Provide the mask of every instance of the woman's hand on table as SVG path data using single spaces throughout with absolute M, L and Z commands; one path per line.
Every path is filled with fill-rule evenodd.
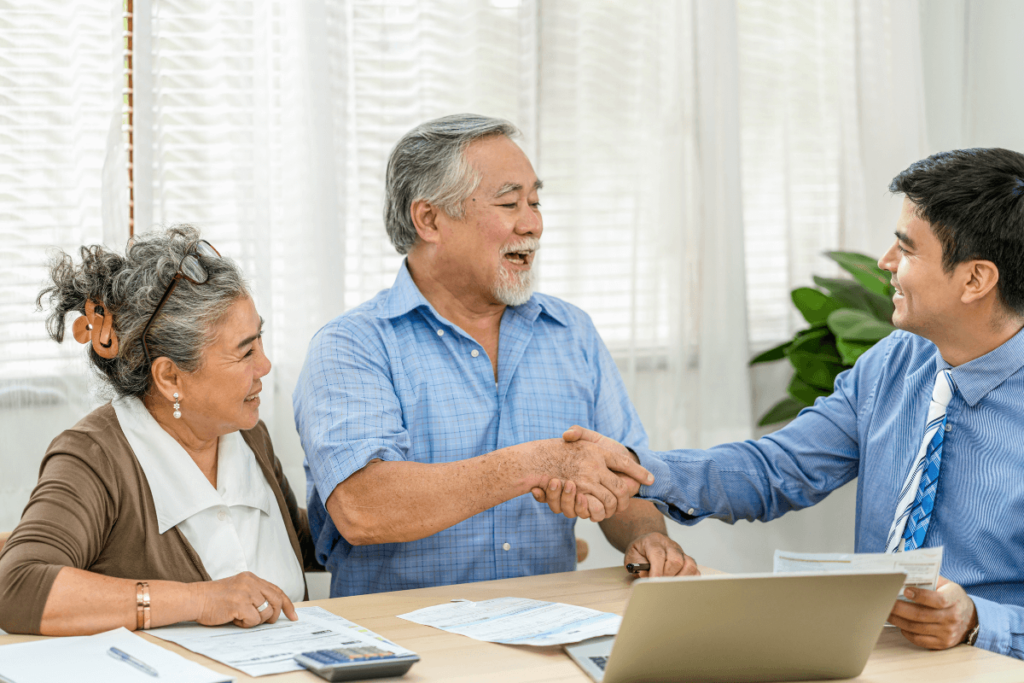
M 280 588 L 247 571 L 231 577 L 214 581 L 191 584 L 195 588 L 198 608 L 197 623 L 213 626 L 228 623 L 247 628 L 264 623 L 275 623 L 282 611 L 292 621 L 296 621 L 298 616 L 290 599 Z M 262 611 L 258 609 L 265 601 L 267 605 Z

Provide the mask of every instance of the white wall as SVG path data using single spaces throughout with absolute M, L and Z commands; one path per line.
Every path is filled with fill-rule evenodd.
M 928 0 L 921 3 L 921 36 L 930 147 L 933 151 L 970 147 L 1002 147 L 1024 152 L 1024 40 L 1020 37 L 1024 23 L 1024 3 L 1014 0 Z

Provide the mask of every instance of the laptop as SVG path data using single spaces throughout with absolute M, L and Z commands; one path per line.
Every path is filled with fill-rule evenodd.
M 811 573 L 759 574 L 643 579 L 636 580 L 618 635 L 592 639 L 564 647 L 569 655 L 594 681 L 605 683 L 656 682 L 731 683 L 851 678 L 860 675 L 876 643 L 906 578 L 905 573 Z

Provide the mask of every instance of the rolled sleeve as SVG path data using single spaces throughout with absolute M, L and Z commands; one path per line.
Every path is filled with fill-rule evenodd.
M 325 327 L 313 339 L 293 397 L 293 403 L 296 425 L 314 486 L 325 502 L 337 486 L 373 460 L 404 461 L 409 451 L 409 435 L 403 423 L 402 410 L 392 382 L 392 370 L 380 327 L 370 322 L 360 326 L 359 321 L 339 320 Z

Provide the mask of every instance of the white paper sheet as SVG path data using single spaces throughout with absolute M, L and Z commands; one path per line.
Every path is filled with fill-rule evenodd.
M 414 653 L 354 623 L 318 607 L 296 608 L 300 620 L 292 623 L 283 614 L 275 624 L 265 624 L 247 629 L 231 625 L 208 627 L 190 623 L 149 630 L 151 635 L 176 643 L 192 651 L 209 657 L 252 676 L 260 676 L 303 669 L 293 659 L 295 655 L 308 651 L 365 645 L 385 647 L 397 655 Z
M 412 622 L 467 636 L 480 641 L 520 645 L 548 646 L 573 643 L 594 637 L 616 634 L 622 621 L 619 615 L 571 605 L 518 598 L 508 597 L 476 602 L 458 601 L 426 608 L 398 616 Z
M 216 672 L 137 636 L 125 628 L 90 636 L 57 638 L 10 645 L 0 647 L 0 677 L 15 683 L 52 683 L 56 681 L 73 681 L 77 683 L 152 683 L 156 681 L 172 681 L 176 683 L 227 683 L 235 680 L 230 676 Z M 155 678 L 126 663 L 115 659 L 108 654 L 110 647 L 116 647 L 157 670 L 160 676 Z
M 940 573 L 943 553 L 943 547 L 921 548 L 911 551 L 896 553 L 819 554 L 807 553 L 798 553 L 776 550 L 774 557 L 774 573 L 815 571 L 858 572 L 884 572 L 901 571 L 908 574 L 903 588 L 912 587 L 934 590 Z

